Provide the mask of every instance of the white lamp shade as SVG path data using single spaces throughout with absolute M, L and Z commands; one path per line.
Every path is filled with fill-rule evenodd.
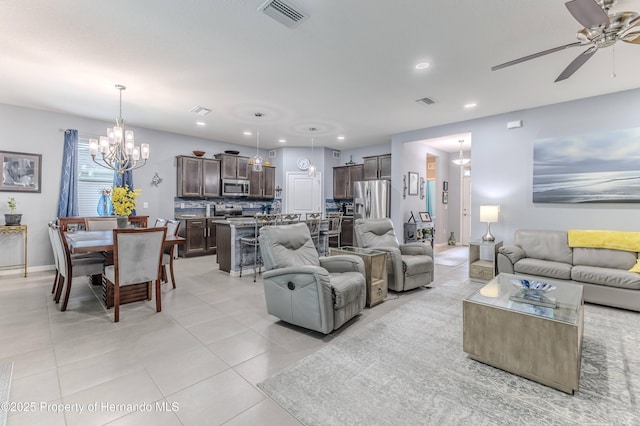
M 480 222 L 491 222 L 493 223 L 498 222 L 498 219 L 500 207 L 499 205 L 481 205 L 480 208 Z

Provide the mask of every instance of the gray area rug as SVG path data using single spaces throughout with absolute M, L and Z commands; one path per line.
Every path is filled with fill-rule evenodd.
M 434 263 L 439 265 L 448 266 L 457 266 L 466 263 L 468 260 L 468 247 L 456 247 L 440 252 L 436 252 L 434 255 Z
M 442 286 L 428 290 L 423 296 L 391 312 L 361 329 L 337 338 L 328 346 L 309 356 L 258 385 L 270 397 L 306 425 L 422 425 L 443 424 L 494 425 L 498 424 L 599 425 L 607 424 L 640 425 L 640 314 L 593 305 L 585 305 L 585 320 L 580 388 L 573 396 L 472 360 L 462 350 L 462 301 L 478 284 L 463 284 L 450 287 Z
M 11 383 L 13 367 L 13 362 L 0 362 L 0 405 L 9 402 L 10 387 Z M 6 426 L 7 413 L 8 411 L 0 408 L 0 426 Z

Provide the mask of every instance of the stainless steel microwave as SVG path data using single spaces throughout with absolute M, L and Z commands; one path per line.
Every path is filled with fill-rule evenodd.
M 239 197 L 240 196 L 248 196 L 250 189 L 250 184 L 249 180 L 222 179 L 222 195 L 225 196 Z

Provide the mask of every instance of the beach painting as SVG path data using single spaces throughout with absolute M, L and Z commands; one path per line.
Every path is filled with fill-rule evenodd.
M 560 138 L 547 138 L 534 141 L 533 188 L 533 203 L 640 203 L 640 128 L 634 128 Z

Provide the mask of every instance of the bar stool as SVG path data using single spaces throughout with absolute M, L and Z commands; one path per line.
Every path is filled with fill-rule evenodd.
M 325 248 L 325 256 L 328 255 L 331 238 L 337 238 L 337 247 L 340 247 L 341 226 L 342 220 L 342 212 L 327 212 L 326 217 L 328 221 L 328 230 L 326 234 L 327 238 L 327 244 Z
M 239 265 L 240 271 L 240 277 L 242 277 L 243 268 L 247 263 L 246 258 L 247 252 L 246 247 L 253 248 L 254 255 L 253 260 L 253 264 L 254 276 L 253 281 L 256 282 L 256 279 L 258 268 L 261 273 L 262 259 L 258 256 L 259 252 L 259 242 L 258 238 L 259 234 L 259 229 L 263 226 L 272 225 L 276 225 L 278 220 L 278 214 L 256 214 L 254 221 L 254 235 L 240 238 L 240 261 Z
M 279 224 L 283 224 L 283 225 L 287 224 L 291 224 L 300 222 L 301 218 L 301 214 L 299 213 L 291 213 L 289 214 L 281 214 Z

